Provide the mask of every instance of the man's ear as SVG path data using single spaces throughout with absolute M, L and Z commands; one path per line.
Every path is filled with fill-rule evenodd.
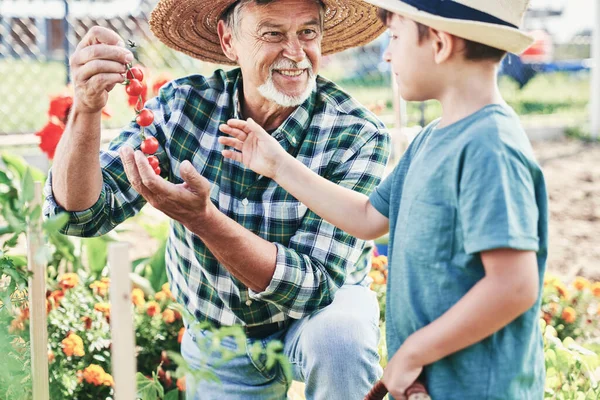
M 452 35 L 445 32 L 439 31 L 431 28 L 429 33 L 431 41 L 432 48 L 434 55 L 434 60 L 437 64 L 441 64 L 446 61 L 452 56 L 455 49 L 456 43 L 456 38 Z
M 231 28 L 227 27 L 224 21 L 220 20 L 217 28 L 221 46 L 224 54 L 232 61 L 237 63 L 237 55 L 234 48 L 233 43 L 233 32 Z

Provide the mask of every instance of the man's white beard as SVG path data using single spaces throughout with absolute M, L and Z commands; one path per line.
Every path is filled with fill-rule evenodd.
M 265 83 L 257 88 L 259 93 L 265 98 L 283 107 L 297 107 L 306 101 L 316 86 L 316 76 L 314 75 L 311 62 L 307 59 L 299 63 L 296 63 L 288 59 L 280 59 L 271 66 L 269 75 Z M 284 70 L 286 69 L 306 69 L 308 74 L 308 81 L 306 89 L 299 95 L 295 96 L 291 96 L 281 92 L 277 89 L 273 80 L 273 74 L 274 70 Z

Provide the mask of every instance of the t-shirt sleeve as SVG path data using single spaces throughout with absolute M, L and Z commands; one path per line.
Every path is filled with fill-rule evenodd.
M 538 226 L 539 211 L 537 204 L 533 174 L 528 159 L 521 153 L 498 142 L 478 140 L 465 147 L 462 159 L 462 169 L 459 182 L 458 205 L 464 238 L 465 253 L 472 254 L 493 249 L 506 248 L 535 251 L 539 249 Z
M 377 211 L 389 219 L 390 198 L 394 174 L 392 173 L 380 184 L 376 188 L 370 196 L 370 202 Z

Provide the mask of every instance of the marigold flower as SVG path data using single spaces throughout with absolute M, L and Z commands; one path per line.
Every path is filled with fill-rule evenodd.
M 64 298 L 65 296 L 65 292 L 62 290 L 56 290 L 52 292 L 51 291 L 50 298 L 52 298 L 55 304 L 55 306 L 58 306 Z
M 106 386 L 114 386 L 114 382 L 113 378 L 110 374 L 106 373 L 105 373 L 104 378 L 104 382 L 102 383 Z
M 174 311 L 170 309 L 165 309 L 167 310 L 163 311 L 162 316 L 165 323 L 170 324 L 174 322 L 175 322 L 176 319 Z
M 170 289 L 169 283 L 166 283 L 162 285 L 162 290 L 169 298 L 173 298 L 173 295 Z
M 153 301 L 149 301 L 151 302 L 148 302 L 146 311 L 149 316 L 152 317 L 155 315 L 159 314 L 161 311 L 160 306 L 157 302 Z
M 569 293 L 566 287 L 563 283 L 559 281 L 556 281 L 555 280 L 554 285 L 560 295 L 561 296 L 566 299 L 569 298 Z
M 79 276 L 75 273 L 65 273 L 60 277 L 59 282 L 59 286 L 64 289 L 69 289 L 73 288 L 78 285 L 79 281 Z
M 591 289 L 594 296 L 600 298 L 600 282 L 596 282 L 592 285 Z
M 8 329 L 9 333 L 13 334 L 25 330 L 25 326 L 23 321 L 19 318 L 16 318 L 12 320 Z
M 95 281 L 89 286 L 93 291 L 94 293 L 102 297 L 106 296 L 108 292 L 108 284 L 101 281 Z
M 386 282 L 385 276 L 379 271 L 371 271 L 369 274 L 369 275 L 373 280 L 374 281 L 373 283 L 380 285 L 385 284 Z
M 583 277 L 576 277 L 576 278 L 573 283 L 573 288 L 574 286 L 576 290 L 582 291 L 588 288 L 591 288 L 591 282 L 585 278 Z
M 83 370 L 83 379 L 88 383 L 97 386 L 103 385 L 105 381 L 105 377 L 106 373 L 102 367 L 98 365 L 92 364 Z
M 104 277 L 100 279 L 100 283 L 101 282 L 109 286 L 110 284 L 110 278 L 106 277 Z
M 186 389 L 186 380 L 185 375 L 177 380 L 177 387 L 180 391 L 184 392 Z
M 63 352 L 69 357 L 74 355 L 80 357 L 85 355 L 82 338 L 72 332 L 61 342 L 63 348 Z
M 185 333 L 185 327 L 182 327 L 179 332 L 178 335 L 178 343 L 182 343 L 183 336 Z M 600 309 L 599 307 L 599 311 L 600 313 Z
M 49 363 L 53 363 L 55 360 L 55 355 L 53 351 L 52 350 L 48 350 L 48 359 Z
M 161 290 L 155 294 L 155 300 L 158 302 L 162 302 L 164 301 L 168 298 L 168 294 Z
M 141 289 L 135 287 L 132 291 L 132 301 L 134 305 L 138 306 L 142 306 L 145 304 L 145 300 L 144 293 Z
M 571 307 L 565 307 L 565 308 L 562 313 L 562 318 L 565 322 L 570 323 L 571 323 L 575 322 L 577 315 L 576 310 Z
M 98 303 L 94 305 L 94 310 L 101 312 L 105 315 L 103 316 L 108 316 L 110 315 L 111 307 L 109 303 Z
M 554 316 L 558 314 L 559 310 L 559 306 L 557 303 L 553 302 L 548 304 L 548 310 L 552 316 Z

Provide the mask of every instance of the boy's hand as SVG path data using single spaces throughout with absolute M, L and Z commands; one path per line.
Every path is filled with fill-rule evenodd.
M 220 125 L 219 130 L 233 137 L 219 137 L 219 143 L 232 147 L 238 151 L 228 150 L 223 150 L 222 153 L 224 157 L 240 162 L 258 174 L 274 179 L 287 154 L 277 141 L 255 122 L 250 117 L 247 121 L 232 119 L 226 124 Z
M 382 380 L 391 395 L 397 400 L 406 400 L 411 393 L 407 393 L 407 391 L 419 377 L 423 369 L 423 367 L 414 364 L 401 348 L 392 358 L 385 369 Z

